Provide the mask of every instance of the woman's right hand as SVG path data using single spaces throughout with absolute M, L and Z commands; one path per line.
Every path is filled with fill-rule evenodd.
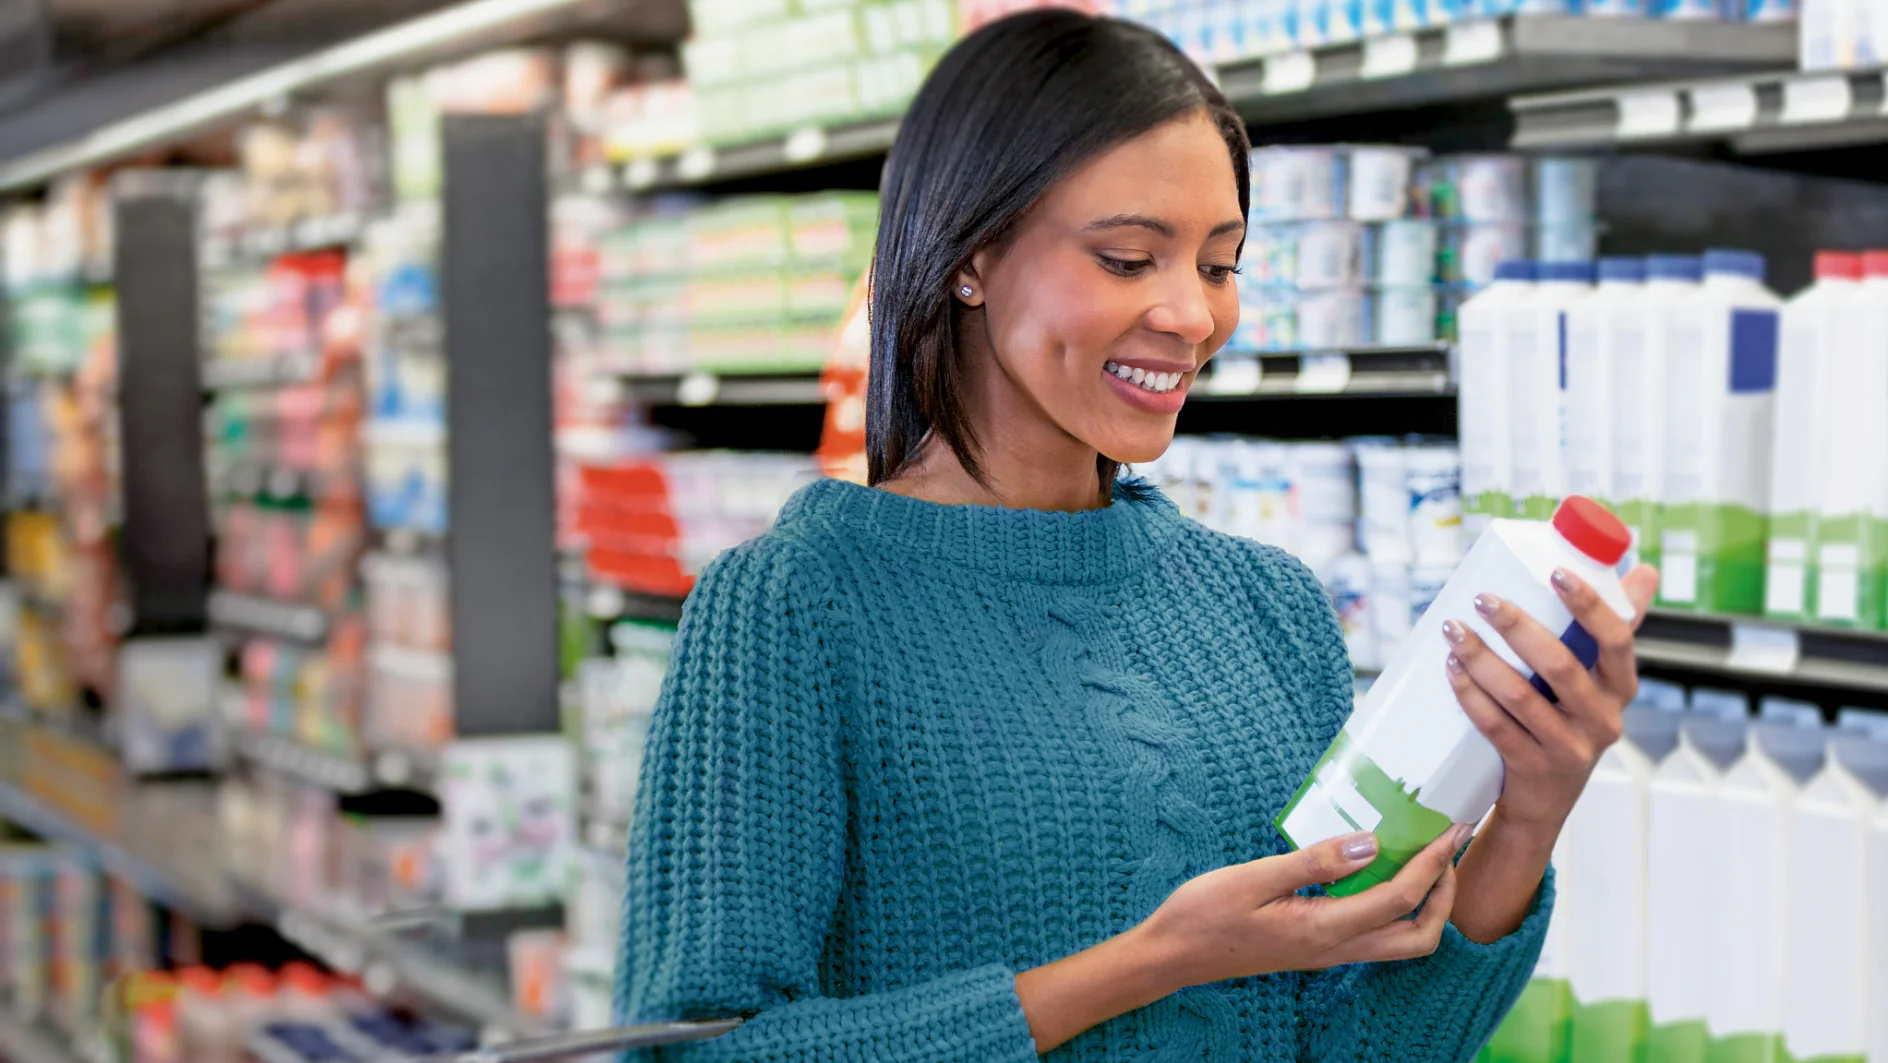
M 1150 917 L 1131 929 L 1083 951 L 1017 974 L 1016 991 L 1039 1053 L 1047 1053 L 1088 1028 L 1193 985 L 1287 970 L 1317 969 L 1355 962 L 1414 958 L 1433 952 L 1451 915 L 1456 883 L 1453 859 L 1469 830 L 1458 826 L 1421 852 L 1392 880 L 1348 898 L 1297 896 L 1302 887 L 1333 882 L 1368 865 L 1378 852 L 1373 835 L 1348 835 L 1293 853 L 1219 869 L 1183 883 Z M 1422 912 L 1413 920 L 1404 918 L 1421 906 Z
M 1377 855 L 1376 839 L 1370 834 L 1347 835 L 1295 852 L 1215 870 L 1184 883 L 1146 920 L 1130 932 L 1167 972 L 1175 988 L 1280 971 L 1319 969 L 1355 962 L 1411 959 L 1434 952 L 1453 908 L 1456 881 L 1453 859 L 1471 828 L 1457 825 L 1417 855 L 1392 880 L 1350 897 L 1303 897 L 1296 892 L 1310 885 L 1331 883 L 1368 865 Z M 1416 919 L 1406 918 L 1422 906 Z

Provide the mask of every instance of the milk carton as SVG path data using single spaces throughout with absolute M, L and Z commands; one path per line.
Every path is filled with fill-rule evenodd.
M 1701 276 L 1701 260 L 1692 256 L 1654 255 L 1646 259 L 1646 279 L 1640 312 L 1617 319 L 1613 342 L 1618 354 L 1613 360 L 1615 390 L 1613 398 L 1613 498 L 1609 500 L 1632 534 L 1633 544 L 1623 564 L 1659 564 L 1659 502 L 1664 485 L 1666 361 L 1665 318 L 1694 295 Z
M 1715 909 L 1701 898 L 1701 881 L 1707 889 L 1716 885 L 1715 818 L 1718 783 L 1725 769 L 1742 754 L 1746 739 L 1748 706 L 1741 694 L 1697 689 L 1681 726 L 1679 744 L 1654 771 L 1649 788 L 1647 928 L 1648 1025 L 1644 1058 L 1667 1063 L 1704 1063 L 1709 1041 L 1707 1017 L 1717 927 Z
M 1499 796 L 1504 771 L 1500 756 L 1459 707 L 1444 662 L 1452 649 L 1441 628 L 1451 618 L 1477 631 L 1493 650 L 1527 676 L 1532 672 L 1473 608 L 1473 597 L 1486 591 L 1501 596 L 1552 631 L 1591 667 L 1598 650 L 1549 583 L 1554 569 L 1565 567 L 1587 581 L 1616 615 L 1629 620 L 1635 613 L 1613 569 L 1628 544 L 1625 529 L 1605 508 L 1577 496 L 1563 502 L 1551 523 L 1513 520 L 1492 521 L 1410 633 L 1389 655 L 1383 672 L 1275 823 L 1298 849 L 1352 831 L 1373 831 L 1380 842 L 1379 856 L 1366 868 L 1329 887 L 1332 894 L 1349 895 L 1386 880 L 1454 823 L 1478 823 Z M 1544 680 L 1534 677 L 1536 688 L 1553 697 Z
M 1814 620 L 1830 626 L 1878 629 L 1888 622 L 1888 594 L 1884 593 L 1884 571 L 1888 564 L 1888 434 L 1888 254 L 1870 253 L 1863 261 L 1876 271 L 1861 283 L 1854 297 L 1831 308 L 1834 324 L 1826 336 L 1826 368 L 1814 421 L 1813 480 L 1817 489 L 1814 546 Z
M 1637 1060 L 1649 1026 L 1647 976 L 1650 792 L 1654 770 L 1677 745 L 1685 700 L 1683 688 L 1653 680 L 1642 680 L 1638 696 L 1624 714 L 1625 736 L 1602 756 L 1563 832 L 1566 860 L 1558 863 L 1556 918 L 1567 927 L 1567 971 L 1572 1005 L 1568 1057 L 1574 1060 Z
M 1479 1063 L 1557 1063 L 1568 1058 L 1568 1038 L 1572 1007 L 1567 971 L 1571 931 L 1559 902 L 1549 916 L 1548 927 L 1532 977 L 1490 1040 Z M 1552 857 L 1558 883 L 1563 882 L 1569 866 L 1564 831 Z
M 1510 392 L 1510 318 L 1532 299 L 1536 267 L 1531 262 L 1511 261 L 1497 265 L 1494 282 L 1461 305 L 1458 318 L 1458 418 L 1462 458 L 1463 548 L 1473 543 L 1491 520 L 1513 516 Z
M 1746 752 L 1720 780 L 1712 830 L 1714 859 L 1699 869 L 1712 886 L 1704 905 L 1713 911 L 1714 947 L 1707 1013 L 1712 1059 L 1787 1063 L 1782 1048 L 1784 977 L 1792 864 L 1778 855 L 1790 852 L 1791 828 L 1800 786 L 1819 770 L 1827 738 L 1818 709 L 1808 704 L 1765 698 L 1761 718 L 1752 724 Z
M 1564 392 L 1566 420 L 1562 459 L 1570 491 L 1611 505 L 1619 498 L 1614 483 L 1616 362 L 1642 358 L 1644 344 L 1643 259 L 1603 257 L 1598 263 L 1598 284 L 1588 297 L 1572 304 L 1567 310 Z
M 1869 986 L 1870 896 L 1888 889 L 1888 882 L 1870 875 L 1868 847 L 1870 826 L 1888 793 L 1888 715 L 1845 709 L 1832 736 L 1824 768 L 1802 790 L 1795 804 L 1788 864 L 1790 869 L 1783 1019 L 1784 1044 L 1793 1060 L 1860 1061 L 1869 1053 Z
M 1832 387 L 1851 388 L 1849 381 L 1838 382 L 1831 372 L 1837 345 L 1859 345 L 1864 341 L 1852 335 L 1860 294 L 1861 258 L 1856 255 L 1819 251 L 1814 260 L 1814 283 L 1787 303 L 1781 311 L 1771 468 L 1770 507 L 1771 520 L 1765 580 L 1765 614 L 1778 619 L 1803 622 L 1815 614 L 1816 526 L 1824 469 L 1826 414 L 1833 400 Z M 1848 597 L 1852 609 L 1856 597 L 1852 590 Z
M 1515 307 L 1509 313 L 1510 423 L 1513 469 L 1513 497 L 1524 518 L 1546 520 L 1560 499 L 1568 493 L 1562 452 L 1567 420 L 1564 402 L 1569 310 L 1585 300 L 1591 288 L 1592 264 L 1576 262 L 1538 262 L 1535 289 L 1530 300 Z
M 1690 298 L 1654 307 L 1663 337 L 1666 373 L 1664 479 L 1661 508 L 1661 603 L 1709 612 L 1756 613 L 1762 609 L 1769 488 L 1769 468 L 1780 300 L 1763 286 L 1763 256 L 1745 251 L 1709 251 L 1704 257 L 1704 280 Z

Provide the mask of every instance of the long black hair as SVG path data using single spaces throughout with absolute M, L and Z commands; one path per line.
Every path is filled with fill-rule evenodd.
M 958 344 L 960 305 L 949 295 L 955 278 L 978 250 L 997 244 L 1060 178 L 1102 151 L 1188 113 L 1203 111 L 1213 120 L 1231 153 L 1242 217 L 1249 208 L 1248 139 L 1237 113 L 1195 64 L 1163 37 L 1138 24 L 1059 9 L 1029 11 L 987 24 L 954 46 L 929 76 L 903 120 L 884 171 L 870 298 L 871 354 L 866 426 L 869 481 L 875 484 L 899 475 L 932 435 L 950 447 L 971 476 L 985 483 L 975 434 L 965 399 L 965 355 Z M 1102 455 L 1097 469 L 1104 492 L 1116 473 L 1116 463 Z

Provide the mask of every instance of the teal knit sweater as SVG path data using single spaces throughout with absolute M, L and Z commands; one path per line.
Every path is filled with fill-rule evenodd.
M 1331 604 L 1305 567 L 1281 551 L 1206 530 L 1150 490 L 1120 492 L 1109 508 L 1074 514 L 932 504 L 842 482 L 818 481 L 795 494 L 771 531 L 716 560 L 689 599 L 646 752 L 631 841 L 618 1009 L 625 1020 L 743 1016 L 746 1024 L 719 1040 L 662 1050 L 662 1059 L 754 1063 L 1020 1063 L 1037 1057 L 1014 987 L 1016 973 L 1082 950 L 1141 922 L 1184 880 L 1219 867 L 1287 851 L 1271 822 L 1351 712 L 1352 676 Z M 1449 928 L 1430 958 L 1244 978 L 1191 988 L 1091 1029 L 1050 1054 L 1065 1061 L 1368 1061 L 1438 1063 L 1472 1058 L 1531 976 L 1552 897 L 1548 882 L 1517 933 L 1485 947 Z

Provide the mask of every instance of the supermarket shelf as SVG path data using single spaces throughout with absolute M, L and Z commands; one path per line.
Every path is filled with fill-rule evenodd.
M 281 736 L 249 731 L 237 732 L 233 743 L 238 757 L 247 762 L 341 794 L 360 794 L 389 788 L 428 792 L 436 775 L 436 762 L 430 755 L 397 750 L 382 750 L 361 758 L 319 750 Z
M 360 215 L 351 213 L 301 219 L 295 222 L 269 226 L 255 226 L 239 233 L 206 238 L 200 246 L 204 264 L 211 269 L 239 263 L 265 264 L 279 255 L 349 246 L 355 242 L 366 228 L 366 220 Z
M 264 359 L 216 359 L 204 363 L 201 373 L 204 390 L 268 387 L 308 383 L 316 378 L 320 365 L 319 358 L 310 352 Z
M 14 1012 L 8 1004 L 0 1001 L 0 1058 L 12 1063 L 102 1063 L 110 1057 L 94 1052 L 82 1052 L 66 1037 L 43 1024 Z
M 252 909 L 272 912 L 273 923 L 284 938 L 338 971 L 359 974 L 368 990 L 382 996 L 406 995 L 439 1012 L 456 1016 L 506 1037 L 545 1037 L 556 1032 L 543 1022 L 517 1012 L 500 988 L 416 944 L 393 935 L 315 913 L 277 905 L 247 889 Z
M 233 897 L 219 885 L 185 883 L 181 877 L 109 840 L 98 837 L 25 792 L 0 781 L 0 819 L 9 820 L 44 838 L 65 842 L 86 850 L 109 872 L 120 877 L 144 895 L 207 926 L 230 926 L 239 921 L 240 910 Z
M 630 192 L 658 192 L 773 173 L 803 167 L 885 154 L 892 145 L 900 121 L 895 117 L 829 127 L 810 126 L 787 135 L 736 146 L 718 148 L 702 146 L 669 155 L 632 160 L 615 170 L 597 170 L 584 181 L 592 192 L 618 187 Z
M 1650 612 L 1637 638 L 1637 655 L 1643 664 L 1872 691 L 1888 691 L 1888 633 L 1777 623 L 1756 618 L 1698 614 L 1658 609 Z
M 1880 70 L 1816 73 L 1783 70 L 1746 77 L 1662 82 L 1516 98 L 1509 103 L 1516 121 L 1511 146 L 1523 149 L 1583 149 L 1723 140 L 1740 153 L 1796 151 L 1888 140 L 1888 114 L 1884 114 L 1884 73 Z
M 826 401 L 818 370 L 799 373 L 755 375 L 698 372 L 681 375 L 647 376 L 627 376 L 623 378 L 626 400 L 635 403 L 658 406 L 750 406 L 822 404 Z
M 1222 65 L 1218 73 L 1223 91 L 1247 119 L 1283 121 L 1501 97 L 1516 94 L 1685 74 L 1712 77 L 1793 64 L 1797 49 L 1794 25 L 1632 20 L 1554 16 L 1513 16 L 1497 20 L 1463 23 Z
M 328 616 L 322 609 L 311 605 L 283 602 L 266 597 L 216 589 L 209 596 L 208 611 L 211 624 L 218 627 L 306 643 L 320 642 L 327 635 Z

